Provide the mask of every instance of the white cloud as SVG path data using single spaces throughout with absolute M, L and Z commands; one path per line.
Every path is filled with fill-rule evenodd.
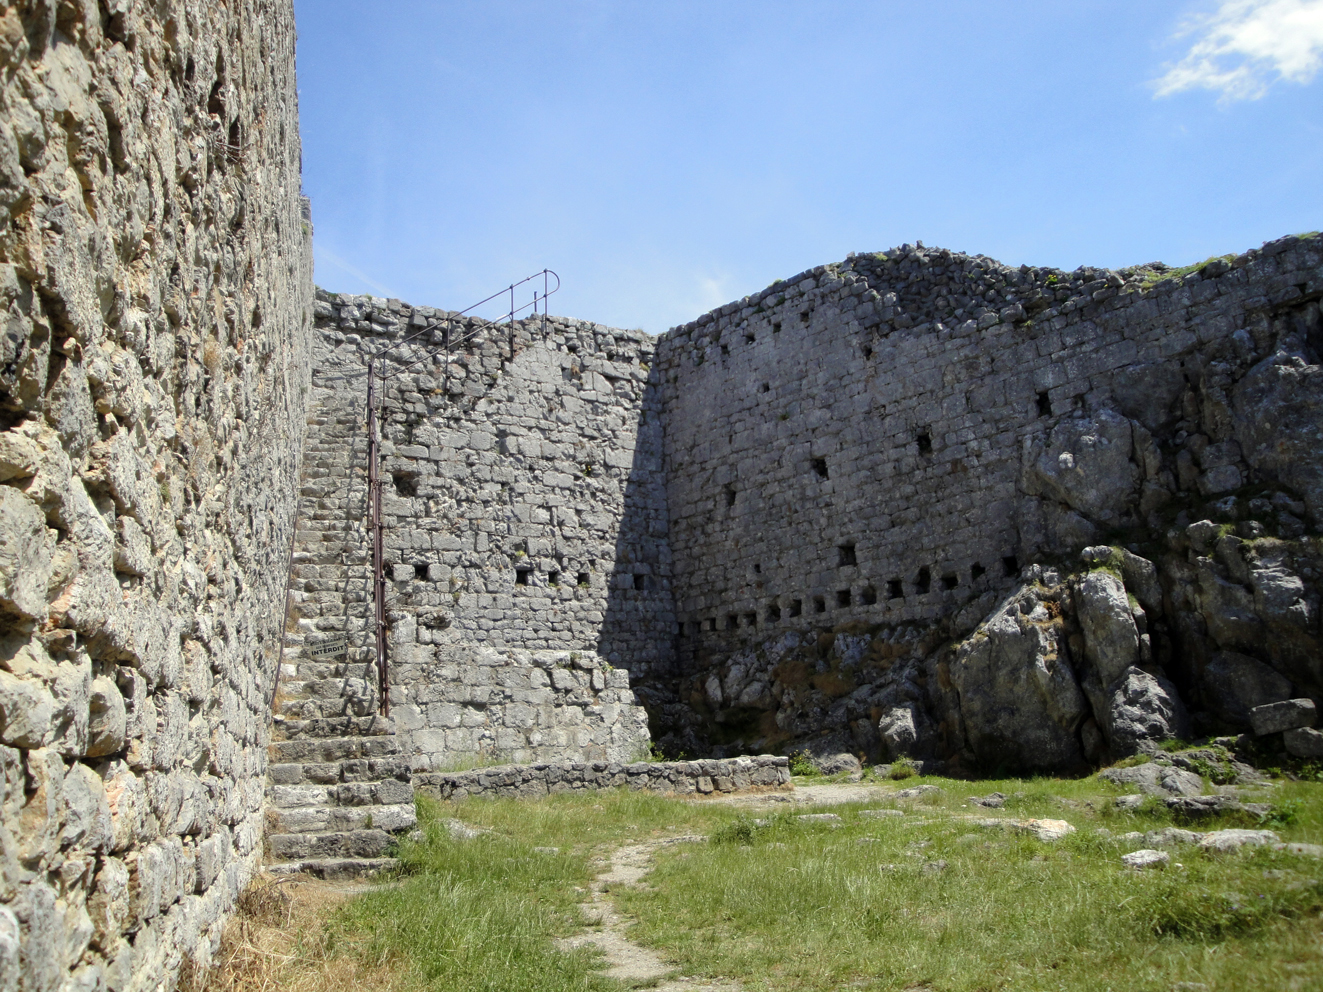
M 1258 99 L 1279 79 L 1301 84 L 1311 81 L 1323 65 L 1323 0 L 1223 0 L 1215 12 L 1190 19 L 1176 37 L 1195 36 L 1194 43 L 1182 60 L 1168 67 L 1166 73 L 1155 82 L 1155 96 L 1161 97 L 1192 89 L 1207 89 L 1220 92 L 1220 102 Z
M 314 240 L 314 262 L 326 262 L 356 279 L 364 286 L 381 296 L 388 298 L 393 298 L 397 295 L 387 287 L 378 282 L 329 249 L 319 245 Z

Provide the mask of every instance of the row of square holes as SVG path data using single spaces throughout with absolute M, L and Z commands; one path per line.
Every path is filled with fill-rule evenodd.
M 810 322 L 811 310 L 800 312 L 799 317 L 801 324 L 806 326 Z M 756 340 L 756 334 L 751 330 L 746 330 L 744 336 L 744 340 L 746 344 L 753 344 Z M 773 334 L 779 334 L 782 328 L 782 322 L 772 322 L 771 329 Z M 723 343 L 721 346 L 721 354 L 725 356 L 729 355 L 729 346 Z
M 725 619 L 725 630 L 734 630 L 740 626 L 757 627 L 758 617 L 754 611 L 741 614 L 728 614 Z M 929 592 L 931 587 L 931 570 L 925 566 L 919 570 L 914 583 L 917 593 L 921 595 Z M 892 579 L 887 582 L 888 600 L 904 599 L 903 579 Z M 849 609 L 853 604 L 853 590 L 848 588 L 836 591 L 836 607 Z M 717 631 L 718 619 L 713 617 L 703 621 L 690 621 L 688 629 L 690 633 L 697 634 L 705 623 L 707 631 Z M 861 590 L 860 603 L 866 606 L 876 605 L 878 598 L 876 589 L 870 585 Z M 773 601 L 766 609 L 766 622 L 775 623 L 782 619 L 782 609 L 779 603 Z M 1002 560 L 1004 575 L 1008 576 L 1018 575 L 1019 567 L 1015 556 L 1005 556 Z M 943 590 L 953 590 L 959 586 L 959 578 L 954 573 L 940 577 Z M 786 610 L 790 619 L 803 615 L 803 601 L 795 598 Z M 813 596 L 812 600 L 813 612 L 819 614 L 827 612 L 826 596 Z M 975 581 L 986 572 L 982 564 L 976 563 L 971 568 L 971 579 Z M 686 624 L 679 623 L 679 635 L 686 636 Z M 842 552 L 848 547 L 853 558 L 853 545 L 841 547 Z
M 530 566 L 517 566 L 515 572 L 515 586 L 529 586 L 531 577 L 535 570 Z M 633 589 L 637 591 L 644 591 L 652 587 L 645 573 L 637 573 L 632 576 Z M 547 572 L 548 585 L 557 588 L 560 584 L 561 575 L 559 571 Z M 578 572 L 577 577 L 577 586 L 584 587 L 590 585 L 589 572 Z

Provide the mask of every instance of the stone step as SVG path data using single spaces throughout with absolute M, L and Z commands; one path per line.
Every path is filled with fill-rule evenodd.
M 388 758 L 348 759 L 325 762 L 304 762 L 272 763 L 268 765 L 268 780 L 271 785 L 333 785 L 350 782 L 375 782 L 392 779 L 408 782 L 411 778 L 410 762 L 406 758 L 396 756 Z
M 316 699 L 296 699 L 282 700 L 279 707 L 278 715 L 286 721 L 306 722 L 310 720 L 333 719 L 348 716 L 369 716 L 376 708 L 374 700 L 350 698 Z
M 368 662 L 347 663 L 343 661 L 331 662 L 319 662 L 301 658 L 295 663 L 288 661 L 282 662 L 287 666 L 293 664 L 295 674 L 291 679 L 282 677 L 281 684 L 283 689 L 289 681 L 304 682 L 319 680 L 348 679 L 359 679 L 375 684 L 377 676 L 374 663 Z
M 272 834 L 295 835 L 329 834 L 381 830 L 393 833 L 413 828 L 417 822 L 410 789 L 409 801 L 404 803 L 352 805 L 312 805 L 290 808 L 267 806 L 267 828 Z
M 273 739 L 280 741 L 313 738 L 373 737 L 390 734 L 395 730 L 391 721 L 378 715 L 370 716 L 348 716 L 299 720 L 287 720 L 276 714 L 273 721 Z
M 284 697 L 292 699 L 334 699 L 346 696 L 361 697 L 375 694 L 372 684 L 367 679 L 342 677 L 310 678 L 306 677 L 300 672 L 294 679 L 282 679 L 280 686 L 281 693 Z
M 400 741 L 392 732 L 378 735 L 366 735 L 344 738 L 324 738 L 308 737 L 272 742 L 268 747 L 269 761 L 274 765 L 294 764 L 335 763 L 355 759 L 384 759 L 398 756 L 400 752 Z
M 272 861 L 288 861 L 297 859 L 364 858 L 378 858 L 384 856 L 393 842 L 392 836 L 384 830 L 375 828 L 370 829 L 317 833 L 270 833 L 267 838 L 267 849 Z
M 266 791 L 269 808 L 280 809 L 319 806 L 352 806 L 404 804 L 413 804 L 413 791 L 409 782 L 392 778 L 376 782 L 350 782 L 331 785 L 271 785 Z
M 272 863 L 264 866 L 266 870 L 275 875 L 307 874 L 323 880 L 337 880 L 369 876 L 391 871 L 399 865 L 396 858 L 380 857 L 376 858 L 315 858 Z

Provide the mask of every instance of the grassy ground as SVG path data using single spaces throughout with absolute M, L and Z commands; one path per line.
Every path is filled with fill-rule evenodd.
M 1152 803 L 1133 813 L 1115 811 L 1110 799 L 1124 790 L 1096 779 L 971 782 L 911 778 L 888 788 L 934 783 L 942 791 L 910 800 L 831 806 L 840 824 L 802 821 L 808 807 L 752 815 L 733 806 L 624 792 L 561 795 L 538 801 L 478 801 L 452 806 L 420 801 L 425 838 L 400 850 L 407 873 L 399 881 L 348 901 L 291 956 L 292 968 L 307 970 L 308 960 L 352 962 L 355 974 L 378 976 L 368 987 L 555 992 L 623 987 L 596 974 L 590 951 L 556 951 L 551 939 L 583 928 L 576 906 L 599 867 L 591 862 L 619 846 L 684 833 L 705 833 L 711 842 L 660 847 L 647 885 L 611 893 L 618 908 L 636 919 L 630 939 L 659 950 L 686 975 L 733 978 L 749 990 L 906 989 L 957 990 L 1323 989 L 1323 861 L 1261 849 L 1213 857 L 1190 847 L 1173 848 L 1170 868 L 1140 873 L 1122 869 L 1120 855 L 1148 845 L 1118 840 L 1120 833 L 1172 825 L 1164 809 Z M 1283 840 L 1323 843 L 1323 784 L 1285 783 L 1271 791 Z M 1078 830 L 1061 841 L 1047 844 L 1017 831 L 979 827 L 974 819 L 1000 816 L 1067 819 Z M 453 840 L 443 821 L 451 816 L 487 832 L 466 840 Z M 1004 810 L 985 810 L 968 800 L 995 790 L 1008 796 Z M 895 805 L 905 816 L 867 819 L 858 810 Z M 1256 826 L 1247 821 L 1196 826 Z

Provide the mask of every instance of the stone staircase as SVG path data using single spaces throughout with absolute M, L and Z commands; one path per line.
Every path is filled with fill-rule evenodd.
M 414 827 L 416 818 L 409 756 L 402 753 L 393 722 L 379 715 L 379 700 L 368 635 L 366 536 L 362 531 L 363 473 L 355 468 L 355 439 L 361 428 L 356 415 L 331 415 L 319 401 L 310 415 L 310 435 L 304 451 L 299 517 L 292 560 L 291 595 L 298 620 L 286 630 L 268 766 L 266 868 L 275 873 L 305 872 L 321 877 L 340 877 L 369 873 L 394 864 L 389 855 L 395 836 Z M 347 636 L 348 644 L 340 659 L 319 660 L 310 656 L 319 644 Z
M 369 873 L 394 864 L 388 853 L 395 835 L 416 825 L 410 759 L 401 753 L 391 720 L 370 713 L 375 707 L 375 692 L 367 691 L 366 666 L 299 661 L 294 677 L 283 683 L 269 753 L 267 799 L 267 869 L 277 873 L 305 872 L 324 878 Z M 292 644 L 285 651 L 299 650 Z

